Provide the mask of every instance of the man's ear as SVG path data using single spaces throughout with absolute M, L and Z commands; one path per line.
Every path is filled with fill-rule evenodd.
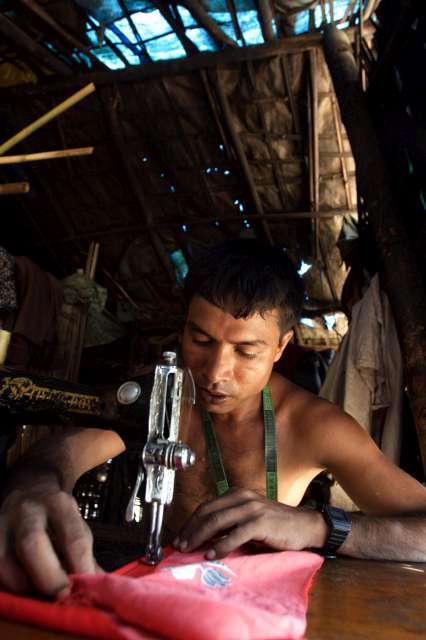
M 283 353 L 283 352 L 290 341 L 293 337 L 294 333 L 293 330 L 290 330 L 284 334 L 280 337 L 279 345 L 278 345 L 276 354 L 273 362 L 277 362 L 281 357 Z

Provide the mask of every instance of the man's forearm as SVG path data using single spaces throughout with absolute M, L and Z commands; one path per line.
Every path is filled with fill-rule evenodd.
M 60 490 L 71 492 L 77 479 L 67 440 L 63 434 L 56 434 L 37 441 L 9 470 L 3 495 L 10 493 L 10 491 L 24 489 L 40 484 L 55 486 Z
M 35 443 L 9 471 L 6 489 L 6 494 L 15 489 L 24 489 L 31 486 L 32 480 L 37 485 L 50 485 L 67 492 L 71 492 L 77 479 L 84 473 L 100 464 L 109 458 L 113 458 L 125 449 L 124 443 L 118 435 L 112 431 L 89 428 L 67 428 L 61 433 L 49 436 Z
M 385 560 L 417 562 L 426 562 L 426 515 L 391 517 L 372 517 L 354 513 L 350 515 L 352 522 L 352 529 L 349 535 L 339 550 L 341 554 L 359 558 Z

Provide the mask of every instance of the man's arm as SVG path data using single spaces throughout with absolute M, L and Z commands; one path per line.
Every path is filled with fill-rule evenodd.
M 360 558 L 426 562 L 426 488 L 385 458 L 371 439 L 354 420 L 328 403 L 320 403 L 318 415 L 311 413 L 312 424 L 317 425 L 311 437 L 304 433 L 306 447 L 313 452 L 312 465 L 329 469 L 345 490 L 362 510 L 363 514 L 350 514 L 354 526 L 338 553 Z M 330 531 L 321 513 L 309 509 L 289 507 L 269 500 L 253 492 L 242 489 L 233 489 L 225 495 L 198 508 L 175 541 L 175 547 L 188 552 L 209 542 L 208 557 L 223 557 L 244 543 L 255 541 L 280 550 L 294 550 L 323 547 Z
M 83 473 L 122 452 L 125 448 L 122 440 L 115 432 L 92 429 L 68 429 L 62 433 L 39 441 L 11 468 L 3 495 L 3 501 L 0 511 L 0 584 L 13 592 L 27 592 L 34 588 L 47 595 L 54 595 L 68 587 L 67 572 L 95 572 L 97 567 L 92 553 L 92 538 L 89 528 L 81 517 L 76 503 L 71 494 L 75 482 Z
M 299 550 L 320 548 L 324 546 L 329 534 L 329 529 L 321 513 L 315 510 L 288 506 L 268 499 L 246 489 L 232 488 L 228 493 L 215 500 L 205 503 L 198 508 L 173 542 L 174 546 L 182 551 L 187 552 L 206 545 L 206 558 L 211 559 L 224 557 L 242 545 L 251 542 L 260 543 L 277 550 Z M 353 522 L 352 530 L 339 550 L 341 554 L 358 558 L 362 558 L 417 562 L 426 562 L 426 515 L 412 516 L 375 517 L 365 516 L 357 513 L 350 516 Z

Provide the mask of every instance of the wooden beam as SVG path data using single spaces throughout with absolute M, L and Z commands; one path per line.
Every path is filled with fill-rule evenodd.
M 348 209 L 352 209 L 352 202 L 348 171 L 346 161 L 346 157 L 352 157 L 352 152 L 345 153 L 343 142 L 343 136 L 342 125 L 336 101 L 336 97 L 334 93 L 330 96 L 332 114 L 336 135 L 339 153 L 341 167 L 346 199 L 346 202 Z
M 262 32 L 263 37 L 265 41 L 270 41 L 275 40 L 275 36 L 273 27 L 274 17 L 271 2 L 270 0 L 257 0 L 257 6 Z
M 268 226 L 266 220 L 262 219 L 264 213 L 263 208 L 251 171 L 249 163 L 247 159 L 245 151 L 238 134 L 234 126 L 231 109 L 226 95 L 219 77 L 215 74 L 214 82 L 217 95 L 221 108 L 224 121 L 231 139 L 235 154 L 239 162 L 242 173 L 247 185 L 256 213 L 261 217 L 261 224 L 264 234 L 272 246 L 274 244 L 273 239 Z
M 216 52 L 204 52 L 186 58 L 150 63 L 121 70 L 102 72 L 88 73 L 77 76 L 73 80 L 48 82 L 35 86 L 23 85 L 12 89 L 8 88 L 8 96 L 12 93 L 24 95 L 36 95 L 69 90 L 91 81 L 98 86 L 125 83 L 137 83 L 145 80 L 194 72 L 204 69 L 236 64 L 253 60 L 260 60 L 286 53 L 299 53 L 322 45 L 322 36 L 318 33 L 311 33 L 284 39 L 276 40 L 260 45 L 232 48 Z
M 71 68 L 54 55 L 46 48 L 40 45 L 30 37 L 15 24 L 4 15 L 0 13 L 0 35 L 10 42 L 17 46 L 39 62 L 42 65 L 61 76 L 69 76 L 73 73 Z
M 81 148 L 75 148 L 60 150 L 17 155 L 0 157 L 0 165 L 12 164 L 35 161 L 55 159 L 79 156 L 91 155 L 94 151 L 94 147 L 83 147 Z
M 184 27 L 181 20 L 175 18 L 167 2 L 160 0 L 152 0 L 154 5 L 160 12 L 171 28 L 176 34 L 185 50 L 187 55 L 192 55 L 198 53 L 199 51 L 197 47 L 186 34 Z M 175 9 L 177 17 L 179 17 L 179 13 Z
M 277 211 L 273 213 L 264 213 L 263 215 L 246 213 L 238 215 L 191 219 L 186 222 L 189 227 L 212 224 L 217 221 L 221 223 L 240 221 L 244 219 L 253 220 L 259 220 L 266 219 L 272 222 L 280 223 L 288 221 L 310 219 L 313 217 L 317 217 L 321 219 L 328 219 L 334 217 L 339 217 L 354 213 L 353 210 L 339 210 L 332 210 L 320 211 L 315 213 L 310 211 L 300 212 L 283 212 Z M 170 221 L 156 222 L 149 225 L 138 224 L 121 226 L 106 230 L 101 230 L 59 239 L 53 242 L 51 246 L 72 243 L 83 240 L 99 238 L 120 234 L 139 233 L 145 233 L 149 230 L 163 228 L 181 226 L 183 221 L 171 220 Z
M 403 221 L 404 214 L 399 210 L 390 175 L 388 171 L 368 108 L 365 96 L 360 86 L 358 68 L 353 55 L 351 45 L 344 32 L 329 24 L 324 30 L 324 50 L 336 91 L 342 117 L 351 145 L 357 169 L 358 188 L 367 209 L 371 228 L 375 238 L 383 285 L 387 292 L 397 327 L 404 364 L 406 380 L 411 407 L 416 426 L 424 467 L 426 471 L 426 302 L 425 287 L 412 250 Z
M 87 45 L 81 42 L 70 33 L 61 25 L 42 7 L 34 0 L 20 0 L 20 2 L 26 6 L 33 14 L 37 16 L 74 48 L 85 54 L 92 62 L 95 66 L 95 68 L 107 68 L 105 64 L 103 63 L 92 53 Z
M 319 211 L 319 192 L 320 176 L 319 153 L 319 125 L 318 102 L 317 69 L 317 59 L 315 50 L 309 50 L 309 104 L 308 108 L 309 124 L 309 165 L 310 187 L 310 205 L 313 212 Z M 312 229 L 314 242 L 313 247 L 314 259 L 321 259 L 320 243 L 319 242 L 320 235 L 319 222 L 318 218 L 313 217 Z
M 243 43 L 243 47 L 246 45 L 244 35 L 240 27 L 238 19 L 238 13 L 235 4 L 234 0 L 226 0 L 227 7 L 231 15 L 235 34 L 238 40 Z
M 224 32 L 216 22 L 208 13 L 204 8 L 202 4 L 199 0 L 181 0 L 181 4 L 190 12 L 198 24 L 205 29 L 220 46 L 234 47 L 238 46 L 237 42 L 225 34 Z
M 95 85 L 92 82 L 65 100 L 13 136 L 0 145 L 0 155 L 2 155 L 11 148 L 26 138 L 40 128 L 58 116 L 95 91 Z
M 29 192 L 30 188 L 30 183 L 25 181 L 21 182 L 12 183 L 4 184 L 0 184 L 0 195 L 11 195 L 24 194 Z

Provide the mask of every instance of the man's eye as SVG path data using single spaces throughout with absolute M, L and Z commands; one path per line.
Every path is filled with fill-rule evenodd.
M 206 345 L 210 344 L 211 340 L 209 338 L 205 337 L 197 337 L 193 336 L 192 339 L 192 340 L 195 344 L 202 345 Z
M 253 359 L 257 357 L 257 354 L 255 353 L 250 353 L 242 351 L 239 351 L 239 354 L 243 357 L 249 359 Z

